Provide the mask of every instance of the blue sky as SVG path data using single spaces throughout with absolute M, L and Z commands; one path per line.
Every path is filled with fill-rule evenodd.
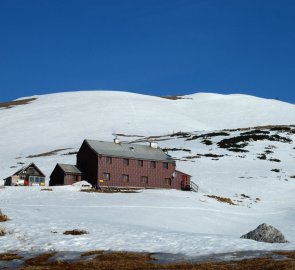
M 275 98 L 295 104 L 295 1 L 289 0 L 128 0 L 0 0 L 0 101 L 5 101 L 24 96 L 64 91 L 96 89 L 107 89 L 122 90 L 153 95 L 164 95 L 185 94 L 198 92 L 235 93 L 249 94 L 267 98 Z

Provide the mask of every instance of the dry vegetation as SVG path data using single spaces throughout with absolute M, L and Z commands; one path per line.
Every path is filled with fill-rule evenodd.
M 70 149 L 72 148 L 64 148 L 62 149 L 58 149 L 51 151 L 38 154 L 32 155 L 27 156 L 26 158 L 33 158 L 40 157 L 49 156 L 56 155 L 58 152 Z
M 192 263 L 184 262 L 165 264 L 160 263 L 153 259 L 151 254 L 145 253 L 121 252 L 112 252 L 102 251 L 92 251 L 81 254 L 80 260 L 69 262 L 61 260 L 53 260 L 57 252 L 44 253 L 26 260 L 21 268 L 23 270 L 45 270 L 49 269 L 54 270 L 76 270 L 80 269 L 95 270 L 132 270 L 139 269 L 170 270 L 175 269 L 198 270 L 214 270 L 218 269 L 225 270 L 230 270 L 234 269 L 239 270 L 245 269 L 252 270 L 260 270 L 265 269 L 272 270 L 295 269 L 295 252 L 291 251 L 273 252 L 275 253 L 259 258 L 247 259 L 236 261 L 227 261 L 219 262 L 215 261 L 198 263 L 199 262 Z M 4 254 L 0 254 L 0 260 L 6 260 L 21 259 L 21 257 L 14 253 L 6 253 Z M 275 260 L 272 255 L 279 255 L 283 259 Z
M 229 198 L 222 197 L 214 195 L 206 195 L 207 197 L 212 198 L 218 201 L 218 202 L 227 203 L 231 205 L 235 205 L 237 204 L 233 203 L 233 201 Z
M 0 222 L 4 222 L 9 220 L 9 219 L 6 214 L 5 216 L 0 209 Z
M 41 191 L 53 191 L 53 189 L 51 188 L 42 188 Z
M 172 100 L 185 99 L 180 95 L 178 96 L 176 95 L 172 96 L 159 96 L 159 97 Z
M 35 98 L 31 98 L 29 99 L 24 99 L 20 100 L 12 101 L 1 103 L 0 104 L 0 109 L 7 109 L 20 105 L 25 105 L 37 99 Z
M 88 232 L 84 230 L 81 230 L 76 229 L 72 230 L 68 230 L 62 233 L 65 235 L 81 235 L 88 234 Z
M 25 265 L 30 267 L 32 267 L 28 269 L 48 269 L 46 268 L 42 268 L 42 266 L 46 266 L 51 265 L 48 262 L 49 258 L 53 257 L 56 253 L 57 252 L 47 252 L 49 253 L 44 253 L 32 258 L 28 259 L 25 261 Z M 26 267 L 25 269 L 27 269 Z
M 16 253 L 3 253 L 1 254 L 0 255 L 0 261 L 9 261 L 17 259 L 21 259 L 23 258 Z

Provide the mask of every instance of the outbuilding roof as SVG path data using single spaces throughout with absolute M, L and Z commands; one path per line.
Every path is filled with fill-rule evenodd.
M 78 167 L 77 166 L 69 164 L 62 164 L 58 163 L 57 165 L 66 173 L 81 174 L 83 173 L 78 169 Z
M 120 143 L 100 141 L 94 140 L 88 140 L 87 138 L 86 143 L 99 155 L 109 156 L 116 157 L 120 157 L 134 159 L 149 160 L 158 161 L 173 162 L 173 159 L 159 148 L 153 148 L 148 145 L 143 145 L 126 143 L 120 142 Z

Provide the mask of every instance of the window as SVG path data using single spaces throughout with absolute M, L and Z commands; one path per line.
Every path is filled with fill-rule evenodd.
M 148 177 L 146 176 L 141 176 L 141 183 L 146 184 L 148 184 Z
M 167 185 L 171 186 L 171 182 L 172 184 L 171 179 L 172 178 L 165 178 L 164 181 L 165 185 Z
M 129 159 L 123 159 L 123 164 L 128 166 L 129 164 Z
M 122 174 L 122 178 L 123 182 L 128 183 L 129 183 L 129 175 L 125 174 Z
M 137 165 L 141 167 L 143 167 L 143 160 L 137 160 Z
M 112 164 L 112 157 L 106 157 L 106 163 L 108 164 Z
M 110 173 L 103 173 L 103 180 L 106 181 L 110 181 Z
M 168 168 L 168 163 L 166 162 L 163 163 L 163 168 L 169 169 Z
M 151 164 L 151 168 L 156 168 L 156 162 L 155 161 L 151 161 L 150 166 Z

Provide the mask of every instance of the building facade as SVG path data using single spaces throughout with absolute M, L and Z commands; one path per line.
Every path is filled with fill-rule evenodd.
M 67 164 L 62 164 L 58 163 L 54 169 L 50 176 L 50 180 L 49 184 L 50 186 L 61 185 L 71 185 L 82 180 L 82 172 L 76 167 L 78 166 Z
M 154 143 L 147 145 L 142 145 L 122 143 L 117 140 L 113 142 L 106 142 L 91 140 L 84 140 L 77 154 L 77 166 L 83 173 L 83 179 L 95 186 L 126 187 L 151 188 L 169 188 L 186 190 L 190 190 L 190 175 L 184 173 L 176 170 L 176 162 Z
M 45 184 L 45 176 L 41 170 L 33 163 L 30 164 L 26 166 L 25 166 L 16 172 L 12 175 L 4 179 L 5 183 L 5 185 L 10 186 L 28 186 L 37 185 L 44 186 Z

